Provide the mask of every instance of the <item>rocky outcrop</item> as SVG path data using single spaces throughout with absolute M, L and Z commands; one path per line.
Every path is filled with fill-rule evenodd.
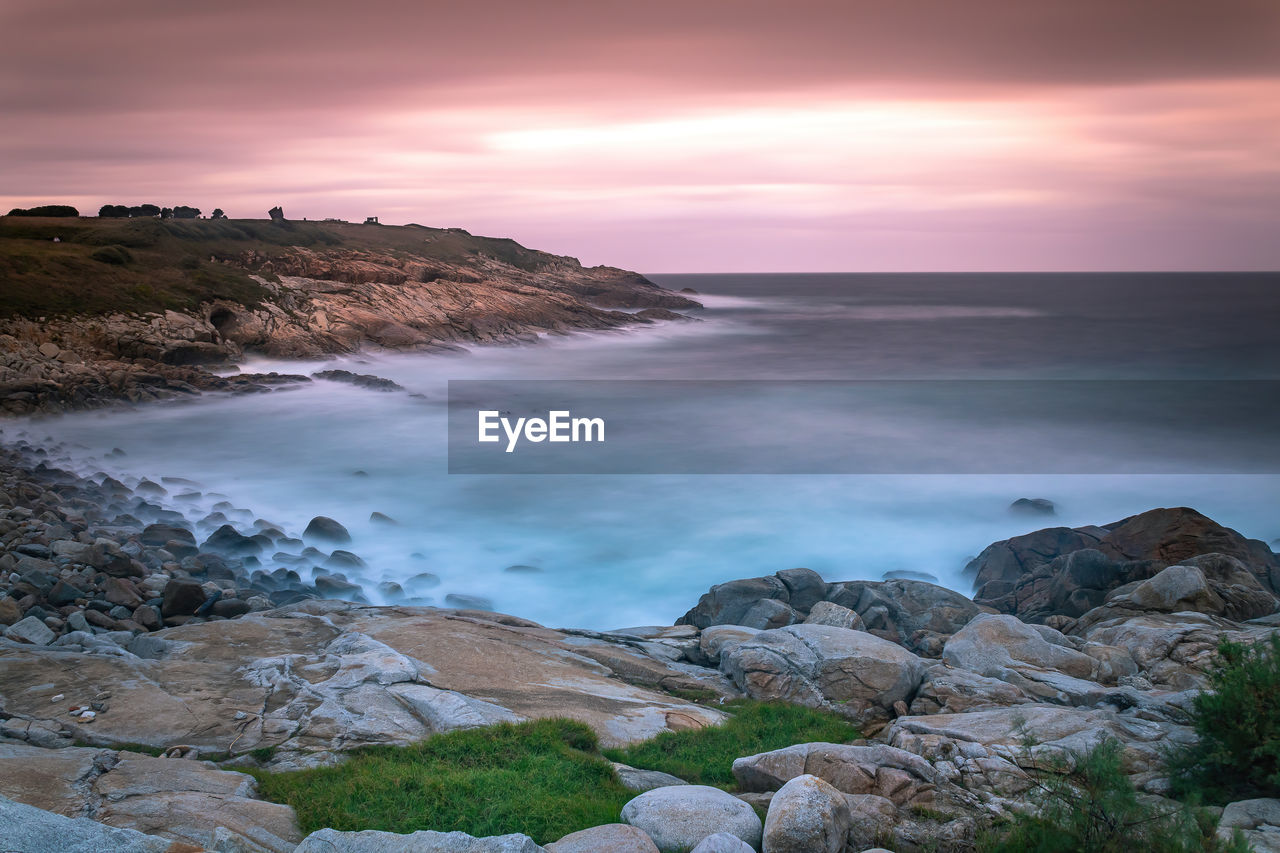
M 696 301 L 661 288 L 636 273 L 605 267 L 584 268 L 575 260 L 527 250 L 511 242 L 509 252 L 463 251 L 442 259 L 416 237 L 417 248 L 328 248 L 292 247 L 270 255 L 254 250 L 213 258 L 217 262 L 252 272 L 268 297 L 254 306 L 217 298 L 191 310 L 65 318 L 12 318 L 0 320 L 0 414 L 51 412 L 193 395 L 208 391 L 263 392 L 283 383 L 311 381 L 305 376 L 218 376 L 205 368 L 234 364 L 250 351 L 286 358 L 313 358 L 371 347 L 398 350 L 441 350 L 463 343 L 515 343 L 535 340 L 538 335 L 617 328 L 683 317 L 669 310 L 701 307 Z M 366 387 L 386 387 L 357 377 L 355 382 Z
M 965 570 L 974 579 L 976 603 L 1038 623 L 1056 615 L 1074 618 L 1104 603 L 1111 591 L 1152 577 L 1167 567 L 1207 554 L 1220 554 L 1238 561 L 1257 581 L 1262 589 L 1273 594 L 1280 589 L 1280 559 L 1261 541 L 1248 539 L 1189 508 L 1155 509 L 1102 527 L 1044 529 L 990 545 Z
M 709 836 L 722 831 L 734 835 L 754 849 L 760 848 L 762 824 L 752 807 L 720 789 L 707 786 L 688 785 L 660 788 L 644 793 L 627 803 L 621 813 L 622 821 L 645 831 L 662 853 L 680 853 L 692 849 Z

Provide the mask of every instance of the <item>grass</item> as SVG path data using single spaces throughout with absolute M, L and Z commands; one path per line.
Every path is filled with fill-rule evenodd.
M 188 309 L 218 297 L 255 307 L 269 296 L 245 269 L 225 263 L 251 251 L 264 258 L 276 257 L 298 247 L 320 251 L 335 248 L 369 251 L 393 258 L 471 264 L 488 257 L 528 271 L 537 271 L 556 261 L 553 256 L 523 247 L 509 239 L 476 237 L 454 230 L 402 226 L 369 226 L 347 223 L 250 220 L 163 220 L 155 218 L 118 219 L 89 217 L 67 218 L 0 216 L 0 316 L 94 315 L 116 311 L 144 313 Z
M 666 772 L 692 783 L 732 789 L 735 784 L 731 764 L 737 758 L 807 742 L 847 742 L 861 736 L 855 726 L 831 713 L 780 703 L 743 702 L 730 704 L 727 708 L 734 716 L 722 726 L 687 731 L 663 733 L 652 739 L 623 749 L 605 750 L 605 756 L 614 761 L 638 767 Z
M 372 829 L 401 833 L 424 829 L 466 832 L 476 837 L 521 832 L 543 845 L 581 829 L 618 821 L 622 806 L 637 795 L 621 786 L 604 756 L 636 766 L 673 773 L 695 783 L 732 786 L 731 764 L 735 758 L 802 742 L 856 738 L 854 727 L 833 715 L 793 706 L 745 702 L 728 707 L 734 715 L 723 727 L 668 733 L 625 750 L 608 750 L 601 756 L 595 734 L 581 722 L 553 719 L 445 733 L 405 747 L 378 746 L 353 750 L 339 766 L 279 773 L 251 769 L 263 798 L 294 807 L 304 834 L 327 826 L 344 831 Z

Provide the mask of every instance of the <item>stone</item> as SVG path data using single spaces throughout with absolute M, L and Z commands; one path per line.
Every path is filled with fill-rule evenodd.
M 755 849 L 733 834 L 725 832 L 718 832 L 704 838 L 690 853 L 755 853 Z
M 737 580 L 714 586 L 701 597 L 697 605 L 678 620 L 676 624 L 693 626 L 704 629 L 715 625 L 739 624 L 750 609 L 762 600 L 777 600 L 786 605 L 790 590 L 779 577 L 773 576 L 760 578 Z
M 28 616 L 4 629 L 4 636 L 10 639 L 39 646 L 46 646 L 53 642 L 56 636 L 45 623 L 33 616 Z
M 708 836 L 723 831 L 736 836 L 754 849 L 761 845 L 762 823 L 752 807 L 720 789 L 707 786 L 688 785 L 658 788 L 641 794 L 627 803 L 621 811 L 622 821 L 645 831 L 662 853 L 682 853 L 693 848 Z
M 699 651 L 713 666 L 718 665 L 722 652 L 726 648 L 748 640 L 760 633 L 760 629 L 734 625 L 720 625 L 707 628 L 701 631 L 699 637 Z
M 0 626 L 10 626 L 16 623 L 22 619 L 23 613 L 16 600 L 7 595 L 0 595 Z
M 817 624 L 843 628 L 851 630 L 865 630 L 865 625 L 860 617 L 855 611 L 829 601 L 821 601 L 814 605 L 805 620 L 805 624 Z
M 854 581 L 831 585 L 828 600 L 857 612 L 865 624 L 865 630 L 903 646 L 916 653 L 937 656 L 945 639 L 957 631 L 981 612 L 975 603 L 959 593 L 925 581 L 900 579 L 883 581 Z
M 942 658 L 948 665 L 969 670 L 983 676 L 1006 679 L 1010 670 L 1049 670 L 1080 679 L 1090 679 L 1096 675 L 1099 665 L 1095 659 L 1072 648 L 1063 635 L 1046 627 L 1027 625 L 1014 616 L 985 614 L 975 618 L 946 642 Z M 1060 638 L 1057 643 L 1050 643 L 1045 636 Z
M 900 805 L 919 800 L 927 800 L 940 778 L 930 763 L 914 753 L 885 744 L 851 745 L 815 742 L 797 745 L 735 760 L 733 767 L 734 775 L 743 791 L 777 791 L 792 780 L 806 775 L 817 777 L 845 794 L 876 794 L 892 799 Z
M 47 811 L 0 796 L 0 849 L 19 851 L 23 853 L 113 853 L 168 853 L 173 844 L 169 839 L 148 835 L 132 830 L 113 827 L 83 817 L 73 818 Z
M 547 853 L 658 853 L 658 848 L 643 830 L 626 824 L 604 824 L 566 835 L 554 843 L 546 845 Z
M 767 853 L 843 853 L 851 821 L 851 815 L 843 794 L 824 780 L 812 775 L 800 775 L 787 782 L 771 800 L 763 830 L 763 850 Z
M 479 838 L 460 832 L 419 831 L 409 834 L 399 834 L 370 830 L 355 832 L 342 832 L 328 828 L 311 833 L 295 849 L 294 853 L 543 853 L 544 848 L 534 843 L 528 836 L 516 834 Z
M 811 707 L 828 708 L 849 716 L 887 716 L 895 701 L 910 701 L 923 676 L 924 664 L 918 657 L 896 645 L 868 633 L 823 625 L 803 624 L 763 632 L 722 652 L 719 669 L 750 697 L 765 700 L 786 700 Z
M 303 539 L 334 544 L 347 544 L 352 541 L 349 533 L 344 526 L 332 518 L 321 516 L 317 516 L 310 521 L 303 534 Z
M 256 538 L 243 535 L 229 524 L 223 524 L 214 531 L 201 546 L 201 550 L 215 551 L 230 556 L 255 556 L 262 553 L 264 549 L 263 543 Z
M 1051 516 L 1056 515 L 1056 507 L 1052 501 L 1042 498 L 1018 498 L 1010 504 L 1010 510 L 1016 514 L 1036 516 Z
M 164 617 L 188 615 L 194 614 L 205 601 L 206 597 L 205 591 L 200 583 L 194 580 L 174 578 L 165 585 L 162 596 L 161 613 Z
M 197 543 L 192 532 L 184 527 L 165 523 L 156 523 L 146 526 L 138 538 L 144 545 L 161 546 L 172 540 L 180 541 L 192 546 Z
M 658 771 L 641 769 L 615 762 L 611 764 L 620 783 L 629 790 L 640 793 L 662 787 L 690 784 L 688 782 L 673 775 Z
M 1218 827 L 1218 837 L 1227 842 L 1237 833 L 1244 838 L 1250 848 L 1258 853 L 1280 853 L 1280 799 L 1255 799 L 1230 803 L 1224 808 Z
M 56 607 L 72 604 L 78 599 L 88 598 L 84 591 L 64 580 L 58 580 L 46 595 L 48 602 Z

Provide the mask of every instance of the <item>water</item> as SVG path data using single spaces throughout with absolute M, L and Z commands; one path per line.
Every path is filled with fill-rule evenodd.
M 992 541 L 1044 526 L 1105 523 L 1157 506 L 1189 505 L 1248 535 L 1269 541 L 1280 535 L 1280 476 L 1270 473 L 1196 473 L 1203 470 L 1246 471 L 1274 445 L 1269 424 L 1230 423 L 1232 441 L 1206 440 L 1200 426 L 1164 423 L 1165 451 L 1186 458 L 1160 474 L 1121 474 L 1153 446 L 1151 424 L 1109 424 L 1080 473 L 959 474 L 769 475 L 448 475 L 444 397 L 450 379 L 1016 379 L 1083 380 L 1280 379 L 1280 275 L 963 275 L 789 275 L 657 276 L 667 288 L 694 287 L 706 300 L 701 322 L 551 338 L 528 348 L 477 348 L 457 356 L 377 355 L 307 364 L 257 361 L 244 368 L 302 373 L 333 366 L 395 379 L 411 393 L 383 393 L 327 382 L 262 395 L 226 397 L 29 422 L 22 427 L 32 440 L 66 441 L 78 469 L 130 478 L 187 477 L 248 511 L 239 522 L 262 516 L 297 534 L 313 515 L 332 515 L 352 530 L 355 550 L 371 564 L 362 581 L 400 580 L 428 570 L 443 580 L 426 594 L 439 604 L 447 593 L 483 596 L 497 609 L 549 624 L 600 628 L 671 623 L 713 583 L 806 565 L 830 580 L 878 578 L 891 571 L 920 572 L 967 592 L 960 574 L 966 560 Z M 954 441 L 934 441 L 927 450 L 944 462 L 1014 441 L 1023 449 L 1056 459 L 1060 415 L 1031 407 L 1015 432 L 990 434 L 991 425 L 949 425 Z M 938 426 L 928 407 L 886 410 L 879 428 L 896 436 Z M 1051 498 L 1060 508 L 1053 521 L 1010 515 L 1008 502 L 1022 496 Z M 1120 390 L 1099 390 L 1099 410 L 1124 409 Z M 197 519 L 221 497 L 206 497 L 196 504 L 170 503 Z M 393 528 L 367 521 L 374 510 L 399 521 Z M 1098 389 L 1133 387 L 1099 381 Z M 128 455 L 103 458 L 115 446 Z

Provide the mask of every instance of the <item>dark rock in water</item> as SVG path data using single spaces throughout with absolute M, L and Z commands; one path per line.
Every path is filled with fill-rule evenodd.
M 224 597 L 215 602 L 211 608 L 211 615 L 218 616 L 224 618 L 232 618 L 246 614 L 250 611 L 250 605 L 245 601 L 238 598 L 226 598 Z
M 391 380 L 371 375 L 353 373 L 349 371 L 335 369 L 313 373 L 312 377 L 351 384 L 363 388 L 382 391 L 404 391 L 403 387 Z
M 308 546 L 301 551 L 301 555 L 305 560 L 312 561 L 323 561 L 329 556 L 324 552 L 312 546 Z
M 192 502 L 200 500 L 202 496 L 200 492 L 196 491 L 189 491 L 187 492 L 183 492 L 175 496 L 175 500 L 187 502 Z
M 938 584 L 938 578 L 931 573 L 911 570 L 892 570 L 882 573 L 882 579 L 887 581 L 892 580 L 909 580 L 920 581 L 933 584 Z
M 1206 554 L 1222 554 L 1240 561 L 1268 593 L 1280 591 L 1280 560 L 1262 541 L 1250 540 L 1189 508 L 1156 509 L 1100 527 L 1047 529 L 995 543 L 983 551 L 965 570 L 975 577 L 975 601 L 1030 621 L 1042 621 L 1051 616 L 1077 617 L 1102 603 L 1113 589 L 1153 577 L 1163 569 Z
M 193 544 L 174 539 L 163 544 L 163 549 L 179 559 L 196 555 L 200 550 Z
M 1010 504 L 1010 510 L 1018 514 L 1040 516 L 1051 516 L 1056 515 L 1056 507 L 1053 502 L 1042 498 L 1019 498 Z
M 633 316 L 646 322 L 663 321 L 675 321 L 698 322 L 697 318 L 690 317 L 670 310 L 659 308 L 649 308 L 636 312 Z
M 445 598 L 445 603 L 452 607 L 460 609 L 467 609 L 488 611 L 492 610 L 493 606 L 492 602 L 485 597 L 462 594 L 448 594 Z
M 346 544 L 351 542 L 351 536 L 345 527 L 334 519 L 322 516 L 317 516 L 310 521 L 303 535 L 304 539 L 326 542 L 336 544 Z
M 276 546 L 282 549 L 302 549 L 304 546 L 303 540 L 290 537 L 281 537 L 275 542 Z
M 202 546 L 202 550 L 214 550 L 232 556 L 258 555 L 265 549 L 262 543 L 253 538 L 244 536 L 228 524 L 224 524 L 212 533 Z
M 196 581 L 188 579 L 172 579 L 165 585 L 162 596 L 161 615 L 166 618 L 171 616 L 192 615 L 204 604 L 206 597 L 202 586 Z
M 275 606 L 284 606 L 306 600 L 317 598 L 316 594 L 306 591 L 282 589 L 270 592 L 267 597 Z
M 46 595 L 48 602 L 57 607 L 72 604 L 75 600 L 87 597 L 85 592 L 64 580 L 58 580 Z
M 436 587 L 441 584 L 441 580 L 436 574 L 429 572 L 422 572 L 412 576 L 405 581 L 405 587 L 411 591 L 416 592 Z
M 382 596 L 391 601 L 398 601 L 405 598 L 405 591 L 399 583 L 385 581 L 378 584 L 377 589 Z
M 367 472 L 363 470 L 357 470 L 352 472 L 352 476 L 365 478 L 369 476 Z
M 341 550 L 335 550 L 326 561 L 322 564 L 323 568 L 340 570 L 347 569 L 354 569 L 363 568 L 367 566 L 364 560 L 357 555 L 349 551 Z
M 370 522 L 391 526 L 395 526 L 399 524 L 399 522 L 392 518 L 380 512 L 371 512 L 370 518 Z
M 180 486 L 195 489 L 202 489 L 203 485 L 195 481 L 179 477 L 172 477 L 166 476 L 161 478 L 161 483 L 172 486 Z
M 773 605 L 759 605 L 766 600 L 779 602 L 794 611 L 791 622 L 802 621 L 812 604 L 826 596 L 827 585 L 817 573 L 804 569 L 793 569 L 767 577 L 737 580 L 713 586 L 710 591 L 702 596 L 696 606 L 678 620 L 676 624 L 686 624 L 701 628 L 722 624 L 748 625 L 744 620 L 755 607 L 756 612 L 751 615 L 751 622 L 778 623 L 783 614 Z M 792 605 L 793 591 L 796 596 L 796 606 Z
M 335 576 L 321 575 L 315 578 L 314 583 L 316 590 L 325 597 L 354 601 L 361 603 L 368 603 L 360 586 Z
M 506 567 L 503 571 L 507 573 L 524 574 L 534 574 L 544 572 L 541 568 L 535 566 L 520 564 L 514 564 Z
M 309 562 L 308 559 L 297 555 L 289 554 L 285 552 L 277 552 L 271 555 L 270 561 L 274 563 L 281 563 L 287 565 L 301 565 Z
M 157 497 L 162 497 L 168 494 L 168 491 L 162 486 L 149 480 L 143 479 L 134 490 L 136 494 L 142 494 Z
M 686 287 L 678 291 L 681 293 L 694 295 L 698 295 L 700 293 L 692 288 Z
M 163 546 L 171 540 L 179 541 L 193 546 L 197 543 L 191 531 L 181 526 L 165 523 L 155 523 L 146 526 L 138 538 L 144 545 Z
M 199 525 L 203 527 L 215 527 L 229 522 L 229 518 L 222 511 L 213 511 L 199 521 Z

